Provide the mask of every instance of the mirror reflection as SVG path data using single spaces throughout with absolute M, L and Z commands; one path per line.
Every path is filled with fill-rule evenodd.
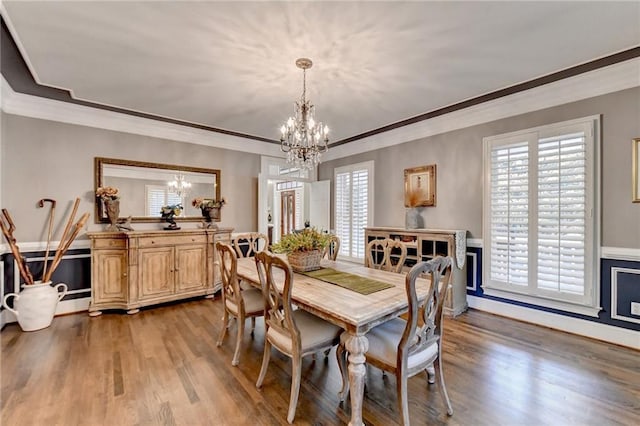
M 107 186 L 117 188 L 120 199 L 120 217 L 124 219 L 131 216 L 133 221 L 150 221 L 161 218 L 161 207 L 180 203 L 184 209 L 177 220 L 202 220 L 202 214 L 200 209 L 192 206 L 192 201 L 195 197 L 220 200 L 220 170 L 193 167 L 103 158 L 95 158 L 96 176 L 96 188 Z M 96 206 L 96 216 L 99 222 L 106 222 L 107 218 L 101 202 L 97 199 Z

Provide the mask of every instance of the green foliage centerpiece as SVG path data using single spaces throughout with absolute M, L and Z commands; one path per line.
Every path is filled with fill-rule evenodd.
M 320 269 L 320 263 L 324 248 L 330 243 L 330 235 L 321 232 L 314 228 L 306 228 L 301 231 L 297 231 L 283 236 L 280 241 L 272 246 L 272 251 L 276 253 L 286 253 L 288 258 L 289 263 L 296 272 L 305 272 Z

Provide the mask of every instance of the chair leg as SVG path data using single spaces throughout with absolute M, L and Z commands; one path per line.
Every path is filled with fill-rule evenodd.
M 255 326 L 256 322 L 256 318 L 255 317 L 251 317 L 251 335 L 253 338 L 254 334 Z
M 436 372 L 440 379 L 440 383 L 439 390 L 445 404 L 447 408 L 447 414 L 452 417 L 453 414 L 453 409 L 446 389 L 444 377 L 442 369 L 442 366 L 440 362 L 440 357 L 438 357 L 434 363 Z
M 245 318 L 237 318 L 237 329 L 236 346 L 233 359 L 232 360 L 232 365 L 236 367 L 239 363 L 240 348 L 243 338 L 244 332 Z
M 223 320 L 223 322 L 220 334 L 218 340 L 216 344 L 219 348 L 221 346 L 227 331 L 229 323 L 229 315 L 225 308 L 222 320 Z
M 342 378 L 342 386 L 339 392 L 339 398 L 340 402 L 344 402 L 348 393 L 349 389 L 348 373 L 347 366 L 347 354 L 344 346 L 342 343 L 336 347 L 336 356 L 340 370 Z
M 264 378 L 265 378 L 269 363 L 270 359 L 271 351 L 271 345 L 269 341 L 265 339 L 264 350 L 263 355 L 263 359 L 261 368 L 258 379 L 256 383 L 256 387 L 259 388 L 262 386 Z
M 290 424 L 293 423 L 297 406 L 301 377 L 301 361 L 302 361 L 300 357 L 292 357 L 292 379 L 290 400 L 288 412 L 287 420 Z
M 425 370 L 427 373 L 428 379 L 428 383 L 430 384 L 434 384 L 435 382 L 435 369 L 433 363 L 428 366 L 427 366 Z
M 407 388 L 407 377 L 404 371 L 398 370 L 396 374 L 397 388 L 398 406 L 401 416 L 403 426 L 410 426 L 409 417 L 408 403 Z

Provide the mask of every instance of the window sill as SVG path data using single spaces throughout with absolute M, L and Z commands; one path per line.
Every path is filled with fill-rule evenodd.
M 598 318 L 601 307 L 595 307 L 554 300 L 517 293 L 494 288 L 483 287 L 483 293 L 486 295 L 519 302 L 526 303 L 532 305 L 548 308 Z

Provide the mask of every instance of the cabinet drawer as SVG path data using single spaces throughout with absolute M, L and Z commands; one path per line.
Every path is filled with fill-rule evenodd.
M 93 249 L 126 249 L 127 245 L 127 239 L 93 239 Z
M 206 244 L 207 240 L 206 235 L 202 234 L 203 235 L 185 235 L 173 236 L 143 237 L 139 239 L 139 248 L 148 247 L 152 247 L 159 246 L 189 244 L 199 243 Z

